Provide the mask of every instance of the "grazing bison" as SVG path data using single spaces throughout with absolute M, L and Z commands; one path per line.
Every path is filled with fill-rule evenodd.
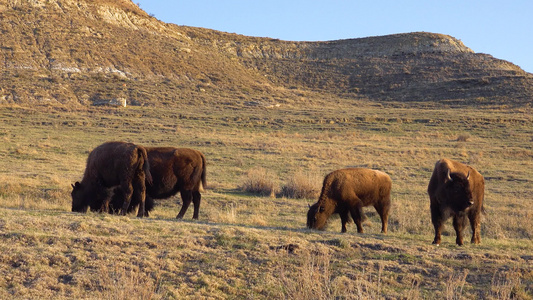
M 318 202 L 312 205 L 309 209 L 307 216 L 307 227 L 315 229 L 323 229 L 329 217 L 334 213 L 338 213 L 341 216 L 342 228 L 341 232 L 346 232 L 346 222 L 347 224 L 349 213 L 356 224 L 358 233 L 363 233 L 362 222 L 364 217 L 362 207 L 373 205 L 381 218 L 382 224 L 382 232 L 387 234 L 387 223 L 390 205 L 391 178 L 385 173 L 380 171 L 362 168 L 348 168 L 334 171 L 326 176 L 324 180 L 322 190 Z
M 111 191 L 115 186 L 119 186 L 123 192 L 121 195 L 123 204 L 121 208 L 121 213 L 125 214 L 128 209 L 131 199 L 135 202 L 140 204 L 138 213 L 138 217 L 144 216 L 145 191 L 146 191 L 145 181 L 150 182 L 152 180 L 149 169 L 149 165 L 146 149 L 131 143 L 119 142 L 108 142 L 99 146 L 92 150 L 88 157 L 86 167 L 82 181 L 72 185 L 73 189 L 71 193 L 72 197 L 72 211 L 77 212 L 86 212 L 88 207 L 95 211 L 108 211 Z
M 430 199 L 431 218 L 435 231 L 435 237 L 433 243 L 439 245 L 441 241 L 441 232 L 443 227 L 443 223 L 449 218 L 453 216 L 453 225 L 456 232 L 456 245 L 463 245 L 463 241 L 462 232 L 466 226 L 467 218 L 469 219 L 472 231 L 472 236 L 471 243 L 477 244 L 481 242 L 480 231 L 480 214 L 483 210 L 484 188 L 484 179 L 482 175 L 472 167 L 463 164 L 449 159 L 441 159 L 436 164 L 428 186 L 428 192 Z
M 204 155 L 200 152 L 196 150 L 185 148 L 161 147 L 147 147 L 147 152 L 152 178 L 152 184 L 147 184 L 146 196 L 145 217 L 151 211 L 154 205 L 154 199 L 163 199 L 168 198 L 180 192 L 183 203 L 182 207 L 177 216 L 178 220 L 183 217 L 192 201 L 194 206 L 193 219 L 198 219 L 201 196 L 200 192 L 202 188 L 206 186 L 206 163 Z M 115 189 L 115 194 L 112 201 L 113 207 L 122 207 L 122 193 L 121 189 Z M 133 200 L 129 209 L 133 210 L 139 203 Z

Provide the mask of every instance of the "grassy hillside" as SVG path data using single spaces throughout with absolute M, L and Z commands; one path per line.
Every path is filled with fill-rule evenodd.
M 131 107 L 70 110 L 45 107 L 4 106 L 0 108 L 0 248 L 0 298 L 111 298 L 115 299 L 252 298 L 330 299 L 337 297 L 350 299 L 389 298 L 429 299 L 529 299 L 533 296 L 532 238 L 533 153 L 531 148 L 533 122 L 531 109 L 457 109 L 445 107 L 393 104 L 379 105 L 371 102 L 329 98 L 317 99 L 310 105 L 283 105 L 268 108 L 258 104 L 241 107 L 198 105 L 185 105 L 170 109 Z M 181 222 L 174 219 L 180 207 L 179 197 L 161 201 L 149 219 L 94 214 L 75 214 L 70 212 L 70 184 L 81 178 L 89 150 L 108 140 L 123 140 L 151 146 L 164 145 L 195 148 L 203 152 L 208 160 L 208 190 L 204 192 L 199 221 L 191 221 L 192 209 Z M 380 235 L 379 218 L 371 208 L 366 208 L 365 234 L 357 234 L 354 224 L 349 224 L 347 234 L 340 234 L 340 219 L 333 218 L 325 232 L 304 229 L 307 206 L 317 200 L 261 196 L 242 192 L 240 188 L 249 178 L 250 171 L 258 171 L 279 190 L 293 178 L 308 178 L 318 191 L 324 174 L 346 166 L 370 167 L 388 172 L 393 180 L 393 204 L 388 235 Z M 442 157 L 456 159 L 474 166 L 486 177 L 485 215 L 482 221 L 482 245 L 457 247 L 451 221 L 447 222 L 441 247 L 431 246 L 433 235 L 429 212 L 429 200 L 425 192 L 435 161 Z
M 198 98 L 212 102 L 242 104 L 251 101 L 277 102 L 299 98 L 302 92 L 319 92 L 354 99 L 367 98 L 375 101 L 434 102 L 485 106 L 527 106 L 533 96 L 533 76 L 512 63 L 495 58 L 487 54 L 474 53 L 459 40 L 444 34 L 419 32 L 325 42 L 297 42 L 251 37 L 205 29 L 167 24 L 148 15 L 130 0 L 100 1 L 68 0 L 35 1 L 31 0 L 0 0 L 0 31 L 3 35 L 0 56 L 0 104 L 59 104 L 74 107 L 86 106 L 125 97 L 129 105 L 146 106 L 175 106 Z

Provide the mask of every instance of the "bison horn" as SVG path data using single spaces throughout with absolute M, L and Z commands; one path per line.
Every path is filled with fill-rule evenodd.
M 470 174 L 470 169 L 467 174 L 466 178 L 468 181 Z
M 448 169 L 447 172 L 447 178 L 449 181 L 453 181 L 450 174 L 450 169 Z

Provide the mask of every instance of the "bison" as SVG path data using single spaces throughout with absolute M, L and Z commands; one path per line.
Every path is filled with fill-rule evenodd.
M 472 167 L 463 164 L 459 162 L 444 158 L 436 162 L 427 190 L 430 200 L 431 219 L 435 230 L 435 236 L 432 244 L 440 245 L 441 241 L 441 232 L 445 221 L 453 216 L 453 225 L 456 232 L 456 245 L 463 245 L 463 238 L 462 234 L 467 222 L 468 217 L 472 231 L 471 243 L 477 244 L 481 242 L 480 231 L 480 213 L 484 211 L 483 205 L 484 193 L 484 179 L 482 175 Z
M 204 155 L 197 150 L 185 148 L 161 147 L 147 147 L 147 153 L 150 166 L 150 172 L 152 176 L 152 184 L 147 184 L 146 196 L 145 217 L 151 211 L 154 205 L 154 199 L 163 199 L 168 198 L 180 192 L 183 204 L 181 209 L 177 216 L 178 219 L 182 219 L 192 201 L 194 206 L 193 219 L 198 219 L 201 196 L 200 192 L 202 188 L 206 186 L 206 161 Z M 115 190 L 115 194 L 112 200 L 112 205 L 117 208 L 123 206 L 123 198 L 121 188 Z M 139 203 L 133 200 L 129 208 L 131 212 Z
M 132 197 L 134 202 L 139 203 L 138 217 L 144 217 L 144 208 L 146 187 L 145 182 L 151 182 L 152 178 L 150 172 L 146 149 L 140 146 L 131 143 L 119 142 L 107 142 L 92 150 L 88 157 L 83 178 L 81 182 L 76 182 L 72 187 L 72 212 L 86 212 L 89 206 L 93 211 L 108 211 L 112 188 L 118 186 L 123 191 L 121 195 L 122 199 L 121 213 L 124 215 L 128 209 Z
M 334 212 L 340 215 L 342 226 L 341 232 L 346 232 L 346 224 L 350 214 L 357 227 L 358 233 L 363 233 L 362 222 L 364 217 L 362 207 L 373 205 L 380 216 L 382 223 L 382 233 L 387 233 L 387 226 L 388 216 L 391 204 L 390 194 L 392 182 L 389 176 L 385 173 L 380 171 L 362 168 L 350 168 L 333 171 L 324 178 L 322 190 L 318 202 L 310 206 L 307 216 L 307 227 L 314 229 L 323 229 L 326 224 L 328 219 Z

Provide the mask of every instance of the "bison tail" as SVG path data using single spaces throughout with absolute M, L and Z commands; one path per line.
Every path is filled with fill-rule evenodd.
M 153 181 L 152 176 L 150 170 L 150 166 L 148 158 L 146 149 L 143 147 L 139 147 L 139 156 L 142 157 L 143 161 L 143 170 L 145 174 L 145 179 L 148 184 L 148 185 L 152 185 Z
M 202 187 L 199 189 L 205 189 L 207 188 L 206 181 L 206 160 L 204 155 L 202 154 L 201 153 L 202 163 L 202 170 L 201 179 Z

